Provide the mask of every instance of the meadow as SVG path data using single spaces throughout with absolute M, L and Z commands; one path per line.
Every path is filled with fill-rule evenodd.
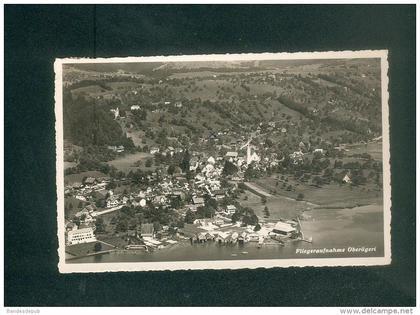
M 138 169 L 139 168 L 146 170 L 153 170 L 154 168 L 153 166 L 148 168 L 144 165 L 147 159 L 152 157 L 152 155 L 148 153 L 144 152 L 135 152 L 137 153 L 129 154 L 125 155 L 114 160 L 108 162 L 108 164 L 113 166 L 117 168 L 119 170 L 127 173 L 130 171 L 134 171 Z M 134 165 L 137 161 L 142 161 L 140 167 Z
M 363 186 L 352 186 L 348 184 L 343 184 L 341 185 L 334 183 L 320 187 L 316 187 L 308 184 L 295 181 L 293 177 L 288 177 L 287 186 L 290 185 L 295 188 L 292 191 L 282 188 L 282 184 L 276 185 L 277 179 L 273 176 L 260 179 L 255 182 L 265 190 L 271 192 L 275 191 L 274 196 L 285 196 L 291 198 L 296 199 L 300 192 L 304 195 L 304 200 L 319 206 L 336 207 L 354 207 L 362 205 L 377 204 L 382 204 L 382 191 L 379 190 L 371 184 Z
M 377 160 L 382 161 L 382 142 L 370 142 L 366 144 L 364 144 L 346 145 L 346 149 L 349 150 L 345 153 L 348 155 L 357 154 L 361 154 L 366 153 L 370 154 L 373 159 Z
M 261 197 L 245 189 L 244 193 L 240 194 L 239 199 L 240 204 L 245 207 L 249 207 L 253 209 L 255 213 L 260 219 L 264 219 L 264 208 L 267 207 L 269 212 L 268 220 L 273 221 L 281 219 L 290 219 L 294 218 L 304 211 L 312 208 L 313 207 L 304 201 L 297 201 L 293 199 L 283 196 L 276 196 L 268 197 L 266 203 L 262 203 Z

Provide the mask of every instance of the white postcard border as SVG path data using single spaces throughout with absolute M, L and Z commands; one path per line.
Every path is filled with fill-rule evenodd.
M 390 164 L 389 124 L 388 61 L 388 50 L 362 50 L 358 51 L 299 52 L 288 53 L 222 54 L 165 56 L 104 58 L 68 58 L 56 59 L 54 64 L 55 76 L 56 155 L 57 219 L 57 235 L 59 244 L 58 253 L 59 259 L 58 268 L 61 273 L 69 273 L 133 271 L 137 271 L 223 269 L 245 269 L 287 267 L 322 267 L 345 266 L 365 266 L 386 265 L 391 263 L 391 187 Z M 62 75 L 62 68 L 63 64 L 86 63 L 171 62 L 190 61 L 214 61 L 275 60 L 320 59 L 354 59 L 357 58 L 381 58 L 381 84 L 383 155 L 383 205 L 384 227 L 384 257 L 322 258 L 280 259 L 194 261 L 100 263 L 86 263 L 74 264 L 65 262 L 64 197 L 64 163 L 63 132 Z

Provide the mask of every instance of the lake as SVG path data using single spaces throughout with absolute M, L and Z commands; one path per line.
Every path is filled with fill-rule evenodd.
M 95 256 L 85 257 L 68 261 L 68 263 L 101 263 L 124 262 L 136 262 L 206 260 L 229 260 L 311 258 L 356 257 L 382 257 L 384 252 L 383 235 L 383 205 L 370 205 L 348 209 L 316 209 L 305 212 L 306 220 L 302 222 L 302 227 L 305 237 L 313 237 L 313 243 L 299 242 L 288 243 L 283 247 L 279 245 L 265 245 L 261 248 L 257 248 L 257 243 L 248 243 L 242 246 L 236 245 L 219 245 L 213 242 L 192 245 L 188 242 L 180 243 L 169 248 L 161 249 L 151 253 L 146 252 L 134 253 L 125 252 L 113 253 Z M 346 248 L 346 253 L 321 254 L 297 254 L 296 249 L 309 249 L 338 248 Z M 347 252 L 348 247 L 364 247 L 368 248 L 375 247 L 375 251 L 366 253 L 360 252 Z

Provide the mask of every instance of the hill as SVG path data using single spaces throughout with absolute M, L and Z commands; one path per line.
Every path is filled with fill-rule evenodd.
M 123 145 L 129 148 L 133 146 L 132 141 L 126 137 L 118 123 L 114 121 L 111 115 L 102 108 L 99 108 L 93 100 L 80 97 L 74 98 L 68 93 L 64 93 L 63 101 L 64 105 L 63 115 L 64 127 L 64 139 L 71 143 L 81 147 L 94 146 Z
M 212 135 L 229 131 L 228 136 L 220 137 L 219 142 L 228 142 L 235 138 L 232 134 L 256 130 L 260 126 L 265 127 L 270 123 L 282 127 L 285 131 L 280 134 L 268 133 L 266 137 L 272 139 L 276 145 L 291 148 L 301 141 L 328 141 L 334 144 L 365 141 L 381 134 L 380 63 L 375 59 L 351 59 L 347 60 L 303 60 L 291 61 L 160 63 L 151 65 L 125 64 L 124 69 L 133 71 L 122 74 L 118 71 L 113 73 L 111 78 L 97 77 L 98 65 L 90 78 L 85 76 L 90 72 L 84 64 L 83 79 L 65 88 L 71 97 L 65 103 L 65 120 L 69 120 L 66 136 L 74 143 L 80 145 L 114 145 L 124 143 L 126 131 L 138 144 L 157 145 L 165 143 L 167 135 L 187 144 Z M 124 118 L 115 122 L 109 109 L 118 107 Z M 132 105 L 138 105 L 141 109 L 133 112 L 129 111 Z M 133 74 L 140 75 L 140 68 L 146 69 L 138 79 Z M 121 63 L 112 67 L 121 69 Z M 106 65 L 104 69 L 110 70 L 112 66 Z M 156 72 L 160 72 L 160 77 L 156 77 Z M 94 121 L 93 108 L 96 112 Z

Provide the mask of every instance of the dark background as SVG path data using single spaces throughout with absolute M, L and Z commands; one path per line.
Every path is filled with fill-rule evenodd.
M 415 6 L 352 5 L 330 6 L 272 6 L 164 5 L 160 6 L 48 5 L 5 5 L 5 11 L 5 230 L 5 261 L 5 306 L 160 305 L 331 305 L 366 306 L 415 305 L 415 52 Z M 392 265 L 383 267 L 298 268 L 263 270 L 147 272 L 62 275 L 58 273 L 55 176 L 54 59 L 58 57 L 103 57 L 222 53 L 319 51 L 361 49 L 389 49 L 391 153 L 392 159 Z

